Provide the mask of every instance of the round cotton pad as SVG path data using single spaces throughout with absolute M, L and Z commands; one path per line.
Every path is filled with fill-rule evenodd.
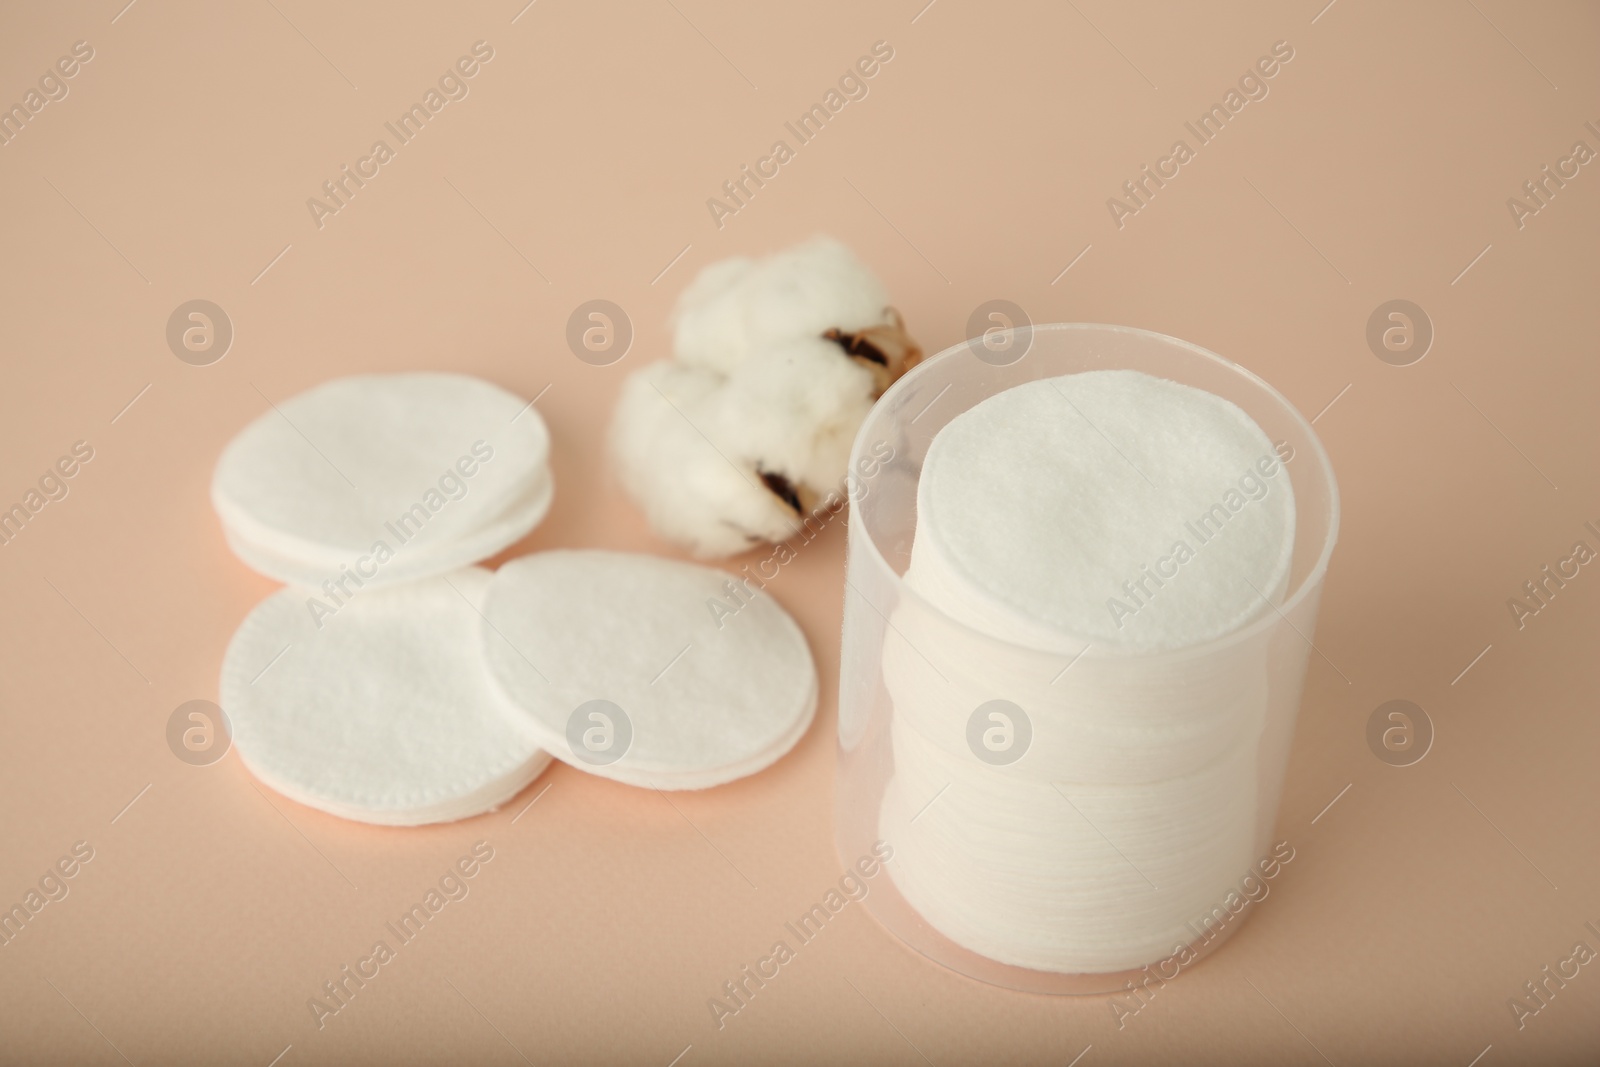
M 759 771 L 785 754 L 809 727 L 817 702 L 817 675 L 805 638 L 796 623 L 766 594 L 738 585 L 726 572 L 648 556 L 601 551 L 549 551 L 517 559 L 499 569 L 488 593 L 482 637 L 491 673 L 512 701 L 525 711 L 542 745 L 580 769 L 630 784 L 661 789 L 706 789 Z
M 917 528 L 907 580 L 941 608 L 996 636 L 1041 648 L 1095 645 L 1150 652 L 1193 644 L 1226 634 L 1262 612 L 1287 582 L 1294 541 L 1294 502 L 1289 480 L 1267 435 L 1235 404 L 1207 392 L 1133 370 L 1087 372 L 1029 382 L 986 399 L 946 424 L 930 445 L 919 480 Z
M 554 490 L 548 477 L 536 483 L 533 490 L 497 519 L 461 538 L 416 549 L 409 547 L 384 560 L 371 551 L 353 557 L 259 531 L 225 523 L 224 535 L 233 553 L 250 568 L 286 583 L 311 589 L 320 589 L 325 581 L 344 582 L 349 589 L 377 577 L 377 585 L 386 585 L 444 573 L 482 560 L 526 535 L 548 513 Z
M 931 441 L 918 483 L 916 530 L 904 584 L 917 594 L 895 606 L 883 644 L 882 683 L 895 708 L 890 728 L 894 768 L 880 807 L 879 833 L 897 850 L 893 881 L 922 917 L 954 942 L 1003 963 L 1061 973 L 1107 973 L 1146 964 L 1201 934 L 1199 925 L 1247 873 L 1260 832 L 1260 747 L 1272 689 L 1265 636 L 1246 637 L 1208 655 L 1160 654 L 1221 638 L 1270 609 L 1287 588 L 1294 542 L 1294 499 L 1283 457 L 1244 410 L 1213 394 L 1135 371 L 1087 372 L 1030 382 L 990 397 L 951 420 Z M 987 723 L 1025 740 L 1011 759 L 986 759 Z
M 492 576 L 486 570 L 471 568 L 413 583 L 359 592 L 330 615 L 311 612 L 305 591 L 284 588 L 257 606 L 234 633 L 223 662 L 219 695 L 233 729 L 233 743 L 245 765 L 265 784 L 296 801 L 352 820 L 389 825 L 413 825 L 459 819 L 495 808 L 535 778 L 549 762 L 517 710 L 507 705 L 490 681 L 481 657 L 479 609 Z
M 231 541 L 254 549 L 247 561 L 286 583 L 319 582 L 342 567 L 361 572 L 363 582 L 382 584 L 443 572 L 492 554 L 523 537 L 549 506 L 548 433 L 541 418 L 525 401 L 486 381 L 456 374 L 410 373 L 338 378 L 272 406 L 233 439 L 219 458 L 212 482 L 212 500 Z

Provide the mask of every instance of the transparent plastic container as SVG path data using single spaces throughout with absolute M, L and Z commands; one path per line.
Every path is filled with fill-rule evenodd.
M 1234 363 L 1183 340 L 1132 328 L 1091 324 L 1060 324 L 997 332 L 950 348 L 913 369 L 879 400 L 859 432 L 852 454 L 836 788 L 836 846 L 843 863 L 894 850 L 864 903 L 880 922 L 914 950 L 954 971 L 1001 987 L 1067 995 L 1117 992 L 1169 979 L 1215 949 L 1242 925 L 1275 870 L 1273 831 L 1326 569 L 1338 532 L 1338 498 L 1332 467 L 1310 424 L 1272 387 Z M 1032 380 L 1100 369 L 1133 369 L 1208 391 L 1240 406 L 1279 447 L 1295 498 L 1295 537 L 1290 575 L 1281 595 L 1242 628 L 1202 644 L 1150 655 L 1090 647 L 1075 658 L 1001 641 L 939 611 L 904 583 L 916 524 L 917 481 L 931 440 L 950 419 L 994 394 Z M 1173 743 L 1193 717 L 1237 711 L 1242 727 L 1219 742 L 1214 731 L 1196 745 L 1196 758 L 1228 764 L 1215 799 L 1177 804 L 1173 819 L 1202 816 L 1230 842 L 1225 855 L 1178 867 L 1113 840 L 1124 821 L 1164 817 L 1160 790 L 1136 789 L 1121 813 L 1117 778 L 1146 758 L 1135 739 L 1075 734 L 1073 715 L 1037 714 L 1028 725 L 1030 754 L 1005 765 L 984 760 L 971 730 L 987 679 L 1008 679 L 996 698 L 1043 692 L 1070 705 L 1074 686 L 1092 685 L 1091 693 L 1136 693 L 1155 707 L 1153 759 L 1190 751 L 1189 742 Z M 1071 870 L 1029 870 L 1027 853 L 1008 855 L 1004 834 L 979 842 L 969 856 L 939 837 L 940 850 L 918 842 L 964 810 L 939 788 L 940 773 L 961 758 L 958 789 L 995 809 L 1066 767 L 1070 776 L 1109 783 L 1086 824 L 1128 860 L 1148 889 L 1127 870 L 1076 878 Z M 1030 933 L 1041 893 L 1070 930 L 1122 925 L 1121 941 L 1081 951 Z M 1026 899 L 1003 945 L 977 931 Z M 1170 937 L 1171 919 L 1198 900 L 1181 936 Z M 1030 813 L 1018 810 L 1018 826 L 1028 827 Z M 1144 912 L 1161 916 L 1139 928 Z

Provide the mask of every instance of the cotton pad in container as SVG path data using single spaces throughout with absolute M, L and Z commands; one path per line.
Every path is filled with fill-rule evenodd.
M 1102 326 L 1035 327 L 1017 339 L 1023 359 L 989 359 L 975 340 L 925 362 L 888 393 L 863 425 L 852 459 L 887 441 L 895 458 L 852 508 L 840 709 L 839 848 L 848 857 L 879 839 L 893 849 L 892 886 L 868 907 L 915 948 L 961 971 L 1002 985 L 1045 992 L 1119 991 L 1163 959 L 1180 953 L 1185 966 L 1237 926 L 1252 865 L 1268 851 L 1320 587 L 1338 521 L 1331 472 L 1308 424 L 1264 383 L 1194 345 L 1142 331 Z
M 490 588 L 480 635 L 495 682 L 523 714 L 541 745 L 575 767 L 632 785 L 665 790 L 709 788 L 760 771 L 788 752 L 811 724 L 817 701 L 816 671 L 802 631 L 769 595 L 737 583 L 727 572 L 657 557 L 596 550 L 555 550 L 523 557 L 500 567 Z
M 885 646 L 884 681 L 901 714 L 894 719 L 896 772 L 884 800 L 884 824 L 902 839 L 896 885 L 955 940 L 1000 961 L 1047 970 L 1116 971 L 1145 963 L 1248 866 L 1255 829 L 1255 749 L 1266 711 L 1262 665 L 1232 658 L 1173 672 L 1124 672 L 1097 659 L 1036 688 L 992 660 L 953 667 L 958 679 L 933 680 L 902 653 L 899 637 L 926 633 L 926 654 L 948 663 L 956 658 L 903 606 Z M 1132 370 L 1102 370 L 1036 380 L 996 394 L 952 419 L 930 443 L 918 484 L 916 533 L 905 583 L 941 611 L 1010 644 L 1075 655 L 1097 642 L 1116 652 L 1184 647 L 1227 633 L 1267 609 L 1286 579 L 1293 542 L 1293 496 L 1283 477 L 1275 494 L 1256 464 L 1281 474 L 1272 443 L 1238 406 L 1203 391 Z M 1030 757 L 996 768 L 972 757 L 964 711 L 1004 698 L 1030 718 Z M 918 825 L 909 816 L 946 786 Z
M 285 583 L 311 587 L 332 583 L 343 598 L 357 588 L 407 581 L 449 571 L 488 557 L 521 539 L 544 517 L 552 500 L 548 433 L 540 416 L 526 401 L 482 379 L 447 373 L 370 374 L 332 380 L 271 406 L 230 441 L 218 461 L 212 481 L 212 499 L 231 547 L 252 568 Z
M 219 697 L 231 720 L 233 743 L 246 767 L 267 786 L 297 802 L 351 820 L 387 825 L 416 825 L 460 819 L 494 809 L 533 780 L 550 762 L 520 713 L 493 687 L 484 663 L 478 627 L 491 573 L 477 567 L 414 582 L 360 592 L 329 618 L 318 619 L 307 609 L 307 591 L 285 588 L 253 608 L 232 638 L 223 662 Z
M 1088 642 L 1140 652 L 1194 645 L 1232 631 L 1262 612 L 1287 581 L 1294 540 L 1294 494 L 1271 441 L 1237 405 L 1205 391 L 1133 370 L 1101 370 L 1050 378 L 1015 386 L 976 405 L 947 424 L 930 445 L 919 482 L 917 532 L 907 579 L 936 606 L 1000 637 L 1051 650 L 1077 651 Z
M 1132 785 L 1060 781 L 1042 784 L 995 774 L 972 774 L 966 757 L 944 752 L 897 718 L 895 724 L 896 780 L 885 796 L 880 833 L 895 846 L 897 863 L 889 868 L 901 892 L 931 922 L 953 940 L 1002 963 L 1048 971 L 1118 972 L 1158 959 L 1196 935 L 1188 924 L 1208 915 L 1252 864 L 1256 794 L 1254 743 L 1240 744 L 1185 774 Z

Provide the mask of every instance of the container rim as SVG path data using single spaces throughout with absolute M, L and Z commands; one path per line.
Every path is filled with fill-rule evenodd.
M 1120 658 L 1154 663 L 1173 662 L 1205 656 L 1250 640 L 1285 621 L 1323 582 L 1337 538 L 1341 518 L 1339 491 L 1332 464 L 1312 425 L 1288 399 L 1262 378 L 1240 364 L 1196 344 L 1160 332 L 1129 326 L 1099 323 L 1052 323 L 1008 328 L 1003 334 L 1079 331 L 1141 336 L 1163 343 L 1236 374 L 1280 407 L 1307 439 L 1315 467 L 1325 481 L 1329 498 L 1327 531 L 1315 562 L 1285 599 L 1240 628 L 1198 644 L 1151 652 L 1103 648 L 1090 642 L 1085 645 L 1084 654 L 1092 648 L 1101 652 L 1096 658 Z M 905 584 L 903 576 L 890 565 L 872 532 L 857 518 L 858 508 L 852 505 L 848 528 L 851 538 L 859 536 L 873 566 L 891 581 L 898 597 L 909 599 L 953 626 L 984 640 L 1025 647 L 974 629 L 940 609 Z M 933 367 L 971 354 L 971 338 L 950 346 L 917 365 L 884 392 L 858 430 L 851 449 L 850 470 L 858 470 L 875 417 Z

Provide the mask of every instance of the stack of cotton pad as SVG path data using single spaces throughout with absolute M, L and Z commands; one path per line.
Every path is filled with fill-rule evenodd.
M 471 567 L 453 573 L 364 592 L 319 629 L 304 607 L 304 591 L 284 588 L 256 607 L 236 632 L 224 660 L 220 691 L 241 759 L 259 780 L 297 802 L 349 819 L 388 825 L 413 825 L 459 819 L 493 809 L 530 783 L 551 760 L 515 709 L 505 703 L 483 670 L 479 614 L 491 577 L 489 571 Z
M 483 636 L 488 664 L 497 685 L 524 713 L 539 743 L 573 766 L 632 785 L 668 790 L 708 788 L 757 772 L 789 751 L 812 722 L 818 696 L 815 669 L 805 638 L 793 620 L 766 595 L 736 584 L 722 571 L 664 559 L 603 551 L 549 551 L 514 560 L 499 569 L 488 593 Z
M 328 581 L 343 592 L 325 594 L 336 599 L 368 584 L 387 584 L 442 573 L 488 557 L 521 539 L 544 517 L 552 499 L 548 433 L 541 418 L 521 399 L 481 379 L 453 374 L 419 373 L 359 376 L 333 380 L 269 408 L 232 440 L 216 464 L 211 495 L 231 548 L 251 567 L 284 583 L 320 588 Z
M 1144 653 L 1195 644 L 1232 631 L 1264 610 L 1264 598 L 1286 582 L 1293 548 L 1294 510 L 1288 479 L 1264 477 L 1257 463 L 1278 464 L 1273 444 L 1238 406 L 1204 391 L 1130 370 L 1088 372 L 1028 383 L 990 398 L 951 422 L 931 443 L 918 487 L 918 526 L 908 578 L 935 605 L 979 629 L 1031 647 L 1074 651 L 1086 641 Z M 1147 577 L 1164 557 L 1171 577 Z M 1189 553 L 1173 551 L 1183 541 Z
M 720 571 L 648 557 L 606 552 L 552 551 L 525 557 L 492 573 L 468 565 L 523 535 L 549 507 L 548 434 L 532 406 L 483 381 L 454 375 L 391 375 L 335 380 L 285 402 L 247 427 L 225 450 L 214 475 L 213 498 L 230 543 L 247 563 L 291 584 L 255 607 L 234 635 L 224 660 L 220 690 L 240 758 L 261 781 L 294 800 L 349 819 L 395 826 L 455 820 L 495 808 L 537 776 L 555 754 L 584 770 L 636 785 L 665 789 L 702 789 L 755 773 L 790 750 L 813 719 L 817 698 L 816 672 L 800 628 L 770 598 Z
M 993 396 L 952 420 L 932 441 L 919 479 L 917 527 L 905 584 L 917 594 L 898 605 L 884 643 L 884 679 L 895 709 L 891 731 L 895 768 L 880 813 L 881 834 L 896 847 L 895 884 L 923 917 L 957 944 L 1004 963 L 1063 973 L 1108 972 L 1140 966 L 1196 939 L 1201 922 L 1250 868 L 1257 835 L 1257 754 L 1268 705 L 1265 638 L 1199 648 L 1258 619 L 1287 589 L 1294 542 L 1294 499 L 1272 442 L 1239 407 L 1202 391 L 1132 371 L 1096 371 L 1031 382 Z M 1032 736 L 1015 762 L 992 762 L 976 755 L 968 722 L 975 711 L 994 699 L 1012 702 L 1026 715 Z
M 456 820 L 495 808 L 534 779 L 550 761 L 520 714 L 491 684 L 482 656 L 481 613 L 491 575 L 469 565 L 520 539 L 542 518 L 552 501 L 548 432 L 532 406 L 486 381 L 454 374 L 397 374 L 335 379 L 272 407 L 238 434 L 223 452 L 213 476 L 212 498 L 230 545 L 246 564 L 289 585 L 257 606 L 236 631 L 225 657 L 219 691 L 241 759 L 260 780 L 292 799 L 346 818 L 391 826 Z

